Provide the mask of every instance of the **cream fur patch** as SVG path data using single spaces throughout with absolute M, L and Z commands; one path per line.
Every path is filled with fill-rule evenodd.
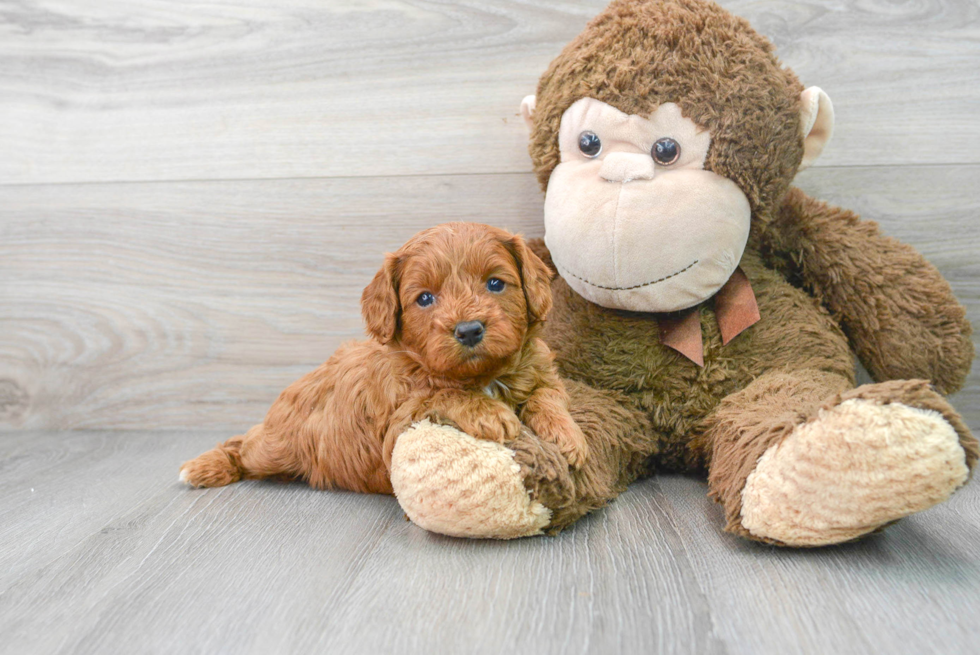
M 817 546 L 843 542 L 867 533 L 887 523 L 925 509 L 944 500 L 968 479 L 965 455 L 954 429 L 939 413 L 894 403 L 883 406 L 867 400 L 853 399 L 827 410 L 821 410 L 816 420 L 798 427 L 788 438 L 766 451 L 747 480 L 742 495 L 742 524 L 751 534 L 796 546 Z
M 392 454 L 391 481 L 397 499 L 408 517 L 420 527 L 433 532 L 458 537 L 508 539 L 540 534 L 550 521 L 551 511 L 529 497 L 512 451 L 494 442 L 476 439 L 452 427 L 435 425 L 425 420 L 414 425 L 399 436 Z
M 832 137 L 835 119 L 833 106 L 829 97 L 821 88 L 813 86 L 803 91 L 801 95 L 801 120 L 802 134 L 804 138 L 804 154 L 798 171 L 806 170 L 819 157 L 826 145 Z
M 671 312 L 692 307 L 714 295 L 729 279 L 742 257 L 751 225 L 751 209 L 745 194 L 733 181 L 703 169 L 712 136 L 683 115 L 675 103 L 662 104 L 648 117 L 629 115 L 595 99 L 585 98 L 577 101 L 562 115 L 559 138 L 561 162 L 550 175 L 544 210 L 545 239 L 557 271 L 577 294 L 604 307 L 645 312 Z M 660 138 L 672 138 L 679 146 L 678 160 L 668 166 L 655 162 L 650 151 Z M 594 132 L 601 140 L 601 151 L 589 158 L 577 147 L 581 133 Z

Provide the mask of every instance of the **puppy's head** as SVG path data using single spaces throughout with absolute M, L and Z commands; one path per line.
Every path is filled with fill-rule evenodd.
M 450 223 L 420 232 L 395 253 L 386 255 L 385 263 L 362 295 L 362 310 L 369 334 L 382 343 L 394 342 L 417 357 L 421 364 L 434 373 L 460 379 L 491 375 L 522 347 L 532 327 L 544 320 L 551 306 L 550 270 L 528 247 L 521 237 L 493 227 L 468 223 Z

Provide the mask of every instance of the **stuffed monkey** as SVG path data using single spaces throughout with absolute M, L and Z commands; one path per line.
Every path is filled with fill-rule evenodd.
M 966 482 L 980 452 L 976 439 L 944 397 L 962 386 L 973 357 L 970 324 L 943 277 L 913 249 L 881 234 L 876 224 L 810 197 L 790 185 L 795 175 L 815 160 L 832 134 L 833 110 L 827 94 L 815 87 L 806 88 L 774 57 L 772 45 L 745 22 L 707 0 L 615 0 L 555 59 L 521 109 L 531 130 L 529 152 L 545 194 L 545 240 L 535 248 L 557 273 L 552 284 L 554 304 L 544 335 L 567 382 L 573 415 L 589 440 L 590 456 L 581 470 L 571 470 L 556 448 L 527 431 L 506 446 L 479 441 L 448 426 L 415 425 L 397 439 L 391 467 L 392 485 L 407 516 L 424 528 L 449 535 L 506 538 L 558 531 L 622 493 L 633 480 L 658 470 L 705 471 L 711 497 L 723 506 L 727 530 L 750 539 L 788 546 L 818 546 L 851 540 L 942 501 Z M 855 388 L 854 354 L 876 382 Z

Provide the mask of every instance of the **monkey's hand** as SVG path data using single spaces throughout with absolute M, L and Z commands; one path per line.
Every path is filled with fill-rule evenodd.
M 881 234 L 876 222 L 861 220 L 856 214 L 813 199 L 794 187 L 788 194 L 776 220 L 766 228 L 764 238 L 772 261 L 790 280 L 796 280 L 823 302 L 841 325 L 858 357 L 875 380 L 928 378 L 940 392 L 948 394 L 960 389 L 969 371 L 974 351 L 970 336 L 972 331 L 964 310 L 940 272 L 911 247 Z

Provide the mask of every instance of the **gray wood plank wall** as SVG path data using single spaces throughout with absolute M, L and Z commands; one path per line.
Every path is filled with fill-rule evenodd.
M 476 220 L 540 235 L 542 196 L 532 178 L 518 105 L 550 60 L 604 2 L 323 2 L 244 0 L 208 5 L 128 0 L 96 3 L 0 3 L 0 429 L 165 428 L 184 427 L 242 429 L 259 419 L 282 386 L 327 357 L 341 341 L 361 335 L 356 299 L 385 252 L 419 229 L 446 220 Z M 975 218 L 980 208 L 980 41 L 976 1 L 789 1 L 724 2 L 770 37 L 805 83 L 820 85 L 833 97 L 838 118 L 836 136 L 822 159 L 798 181 L 807 191 L 877 219 L 893 234 L 917 246 L 949 277 L 974 320 L 980 318 Z M 975 373 L 958 403 L 974 427 L 980 426 L 980 382 Z

